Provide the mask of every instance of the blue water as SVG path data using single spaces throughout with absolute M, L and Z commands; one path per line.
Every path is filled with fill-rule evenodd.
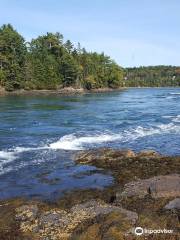
M 55 198 L 68 191 L 85 188 L 102 188 L 112 183 L 113 179 L 110 174 L 105 174 L 102 170 L 87 166 L 75 165 L 72 156 L 75 153 L 79 150 L 101 147 L 126 148 L 130 148 L 136 151 L 144 149 L 153 149 L 163 154 L 174 155 L 180 155 L 180 88 L 151 88 L 147 89 L 129 89 L 116 92 L 96 94 L 89 94 L 65 97 L 59 96 L 31 96 L 26 97 L 22 96 L 12 96 L 0 97 L 0 199 L 18 196 L 35 196 L 49 199 Z

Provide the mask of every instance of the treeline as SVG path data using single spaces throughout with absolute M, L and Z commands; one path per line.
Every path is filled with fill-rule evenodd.
M 70 40 L 64 42 L 62 33 L 47 33 L 46 35 L 40 36 L 30 42 L 25 42 L 25 39 L 9 24 L 1 26 L 0 31 L 0 86 L 4 87 L 7 91 L 12 91 L 18 89 L 25 89 L 29 90 L 34 89 L 56 89 L 70 86 L 78 88 L 81 87 L 86 89 L 101 88 L 105 87 L 116 88 L 123 85 L 123 69 L 116 64 L 116 63 L 103 53 L 99 54 L 95 52 L 87 52 L 85 48 L 81 48 L 80 44 L 76 47 L 74 47 Z
M 82 48 L 79 43 L 77 47 L 75 47 L 70 40 L 64 41 L 62 33 L 49 33 L 31 40 L 31 42 L 26 42 L 24 38 L 9 24 L 1 26 L 0 31 L 0 87 L 2 87 L 9 91 L 20 89 L 32 90 L 35 89 L 57 89 L 71 86 L 75 88 L 93 89 L 100 88 L 136 87 L 151 87 L 180 86 L 180 67 L 166 66 L 156 66 L 132 68 L 122 68 L 107 56 L 103 53 L 99 54 L 95 52 L 87 52 L 85 48 Z
M 128 87 L 157 87 L 176 86 L 180 86 L 180 67 L 170 66 L 151 66 L 147 67 L 129 68 L 125 68 L 125 76 L 124 74 L 125 85 Z

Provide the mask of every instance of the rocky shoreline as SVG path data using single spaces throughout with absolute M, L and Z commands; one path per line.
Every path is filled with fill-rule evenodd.
M 115 150 L 108 148 L 102 148 L 97 150 L 81 151 L 74 156 L 74 161 L 78 164 L 85 164 L 92 165 L 112 173 L 115 179 L 113 186 L 108 187 L 103 190 L 93 189 L 80 190 L 67 194 L 62 198 L 55 202 L 49 203 L 33 199 L 29 200 L 25 199 L 12 199 L 0 202 L 0 239 L 42 239 L 44 240 L 51 239 L 92 240 L 118 240 L 125 239 L 129 240 L 136 239 L 170 239 L 174 240 L 179 239 L 180 221 L 180 156 L 164 156 L 154 151 L 149 150 L 136 153 L 130 150 Z M 151 233 L 137 236 L 134 231 L 135 227 L 140 227 L 148 229 L 164 229 L 172 233 Z
M 24 89 L 12 91 L 12 92 L 7 91 L 0 87 L 0 96 L 40 96 L 57 95 L 73 95 L 80 94 L 95 93 L 99 93 L 116 91 L 122 90 L 127 88 L 124 87 L 118 88 L 115 89 L 111 88 L 102 88 L 87 90 L 82 88 L 78 88 L 68 87 L 62 88 L 55 90 L 24 90 Z

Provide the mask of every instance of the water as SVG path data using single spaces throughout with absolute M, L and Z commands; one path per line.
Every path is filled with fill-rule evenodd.
M 102 170 L 87 166 L 75 165 L 71 156 L 79 150 L 101 147 L 126 148 L 130 148 L 136 151 L 144 149 L 153 149 L 163 154 L 174 155 L 180 155 L 180 88 L 150 88 L 148 89 L 128 89 L 123 91 L 98 94 L 90 94 L 64 97 L 52 96 L 33 97 L 11 96 L 0 98 L 0 196 L 1 199 L 18 196 L 35 196 L 50 199 L 58 197 L 64 193 L 75 189 L 86 188 L 102 188 L 112 184 L 113 180 L 110 174 L 105 174 Z

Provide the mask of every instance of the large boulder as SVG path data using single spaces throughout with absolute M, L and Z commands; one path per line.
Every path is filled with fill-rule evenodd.
M 155 198 L 166 197 L 179 197 L 180 195 L 180 175 L 178 174 L 171 174 L 173 175 L 158 176 L 147 179 L 135 181 L 125 184 L 123 192 L 119 192 L 116 194 L 116 198 L 119 199 L 126 197 L 138 196 L 139 198 L 143 198 L 143 197 L 148 194 L 152 196 L 151 197 Z

